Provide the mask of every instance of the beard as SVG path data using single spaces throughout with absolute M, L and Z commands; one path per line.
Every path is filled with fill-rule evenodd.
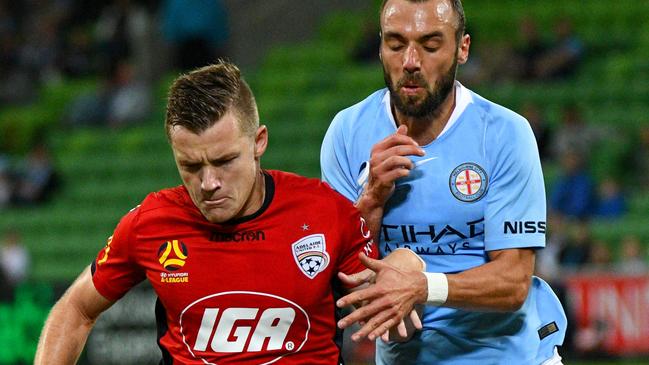
M 411 73 L 407 72 L 395 85 L 391 79 L 384 65 L 383 66 L 384 80 L 390 92 L 390 96 L 391 102 L 399 112 L 408 117 L 420 119 L 438 117 L 441 111 L 440 107 L 453 89 L 456 75 L 457 65 L 457 57 L 455 55 L 452 66 L 435 82 L 434 88 L 431 88 L 420 72 Z M 426 93 L 423 98 L 417 95 L 404 95 L 400 93 L 401 88 L 406 84 L 415 84 L 424 89 Z

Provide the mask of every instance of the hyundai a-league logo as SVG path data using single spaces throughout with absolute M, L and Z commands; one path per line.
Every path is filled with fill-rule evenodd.
M 292 253 L 296 263 L 300 269 L 308 278 L 312 279 L 326 268 L 329 262 L 329 255 L 326 251 L 326 246 L 324 234 L 314 234 L 304 237 L 292 244 Z
M 166 242 L 161 245 L 158 251 L 158 256 L 160 264 L 164 267 L 165 270 L 171 271 L 175 271 L 183 267 L 187 258 L 188 254 L 188 250 L 184 243 L 177 240 L 172 240 Z
M 463 202 L 473 202 L 478 200 L 483 197 L 487 189 L 488 183 L 488 176 L 482 167 L 474 163 L 464 163 L 455 168 L 452 172 L 449 179 L 449 186 L 454 197 Z

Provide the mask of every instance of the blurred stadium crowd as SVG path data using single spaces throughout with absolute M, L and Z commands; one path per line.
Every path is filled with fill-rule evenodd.
M 21 242 L 21 237 L 30 235 L 25 225 L 12 226 L 10 215 L 29 215 L 28 209 L 43 209 L 64 199 L 60 193 L 80 181 L 61 169 L 57 162 L 66 149 L 65 137 L 76 130 L 115 131 L 149 125 L 145 132 L 161 133 L 160 124 L 165 76 L 205 64 L 219 57 L 228 57 L 229 33 L 227 8 L 218 0 L 193 0 L 190 7 L 185 0 L 106 0 L 0 0 L 0 214 L 5 216 L 0 227 L 0 281 L 10 288 L 30 280 L 30 258 L 37 244 Z M 646 224 L 649 220 L 649 113 L 631 114 L 632 121 L 591 122 L 602 99 L 624 110 L 626 97 L 635 91 L 623 85 L 633 80 L 619 80 L 623 86 L 583 82 L 611 69 L 600 61 L 609 51 L 593 40 L 606 35 L 584 36 L 583 21 L 566 16 L 553 17 L 549 24 L 524 11 L 506 24 L 515 25 L 506 38 L 495 36 L 471 21 L 478 1 L 465 1 L 473 42 L 470 62 L 460 69 L 459 80 L 527 117 L 534 131 L 545 171 L 549 212 L 547 247 L 537 254 L 537 273 L 553 284 L 566 304 L 563 280 L 569 274 L 598 272 L 635 275 L 649 274 L 649 236 Z M 347 100 L 323 109 L 329 111 L 352 103 L 372 88 L 382 87 L 377 55 L 378 39 L 374 8 L 365 15 L 331 27 L 330 35 L 355 31 L 352 44 L 345 38 L 342 64 L 353 70 L 370 70 L 377 75 Z M 287 63 L 271 70 L 272 57 L 249 77 L 263 113 L 267 110 L 272 123 L 273 115 L 265 87 L 275 88 L 264 71 L 279 71 L 283 88 L 293 88 L 291 73 L 311 67 Z M 310 141 L 317 147 L 303 152 L 312 154 L 310 172 L 317 171 L 317 148 L 332 113 L 320 113 L 313 119 L 319 123 Z M 307 85 L 308 95 L 318 95 L 318 85 L 337 94 L 338 88 L 324 82 L 330 76 L 315 62 L 307 78 L 320 80 Z M 585 354 L 598 352 L 599 342 L 582 340 L 575 332 L 566 345 Z M 561 92 L 595 87 L 603 89 L 604 97 L 592 90 L 594 97 L 561 97 Z M 640 69 L 621 71 L 621 75 L 638 75 L 644 83 L 649 82 L 649 67 L 645 60 Z M 526 90 L 540 90 L 560 95 L 547 98 L 543 95 L 526 98 Z M 275 112 L 295 125 L 303 122 L 280 108 Z M 646 6 L 626 2 L 628 14 L 646 10 Z M 649 111 L 646 85 L 639 88 L 644 94 L 644 111 Z M 277 157 L 270 166 L 292 169 Z M 317 53 L 333 43 L 325 39 L 322 46 L 312 46 Z M 289 139 L 272 140 L 274 145 L 285 144 Z M 97 251 L 102 242 L 96 242 L 89 252 Z M 5 295 L 4 302 L 13 301 L 13 295 Z M 351 23 L 350 30 L 337 31 Z M 36 279 L 47 279 L 46 275 L 36 275 Z M 148 186 L 149 191 L 163 186 Z M 43 103 L 50 112 L 42 112 Z M 292 136 L 299 139 L 299 130 Z

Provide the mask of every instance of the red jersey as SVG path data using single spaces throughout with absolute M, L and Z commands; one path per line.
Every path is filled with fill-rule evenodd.
M 364 269 L 357 256 L 360 251 L 376 258 L 377 251 L 362 218 L 349 201 L 318 180 L 278 171 L 265 171 L 266 193 L 262 207 L 255 214 L 223 224 L 212 224 L 204 218 L 183 186 L 152 193 L 141 204 L 122 218 L 109 242 L 92 264 L 93 282 L 99 293 L 111 300 L 117 300 L 135 285 L 145 279 L 151 283 L 158 296 L 156 311 L 158 326 L 158 342 L 163 354 L 162 364 L 324 364 L 341 364 L 340 347 L 341 338 L 335 323 L 340 315 L 334 303 L 342 288 L 336 276 L 337 272 L 354 273 Z

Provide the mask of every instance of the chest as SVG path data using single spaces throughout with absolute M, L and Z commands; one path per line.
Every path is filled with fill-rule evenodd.
M 168 313 L 175 315 L 192 312 L 201 317 L 207 308 L 269 308 L 290 307 L 297 311 L 308 311 L 319 306 L 324 298 L 332 297 L 331 282 L 336 273 L 336 262 L 338 253 L 336 249 L 335 234 L 312 226 L 305 222 L 297 224 L 284 222 L 262 228 L 254 225 L 231 230 L 216 230 L 184 227 L 162 230 L 157 234 L 139 238 L 136 257 Z M 311 295 L 304 295 L 307 289 Z
M 491 163 L 488 159 L 483 134 L 469 129 L 463 123 L 455 126 L 438 139 L 423 147 L 426 153 L 424 157 L 410 156 L 415 165 L 408 176 L 396 181 L 394 191 L 387 203 L 384 218 L 386 224 L 433 224 L 442 227 L 449 223 L 454 227 L 482 218 L 485 205 L 485 200 L 491 181 Z M 358 171 L 357 175 L 353 176 L 358 183 L 357 190 L 362 191 L 362 175 L 367 173 L 367 162 L 370 158 L 370 152 L 373 145 L 389 135 L 388 130 L 383 133 L 367 139 L 350 153 L 351 171 Z

